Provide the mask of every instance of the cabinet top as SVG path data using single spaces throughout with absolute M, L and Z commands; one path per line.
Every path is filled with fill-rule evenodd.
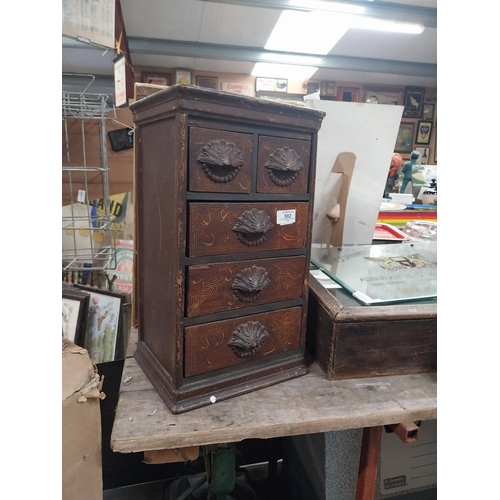
M 326 113 L 316 109 L 254 97 L 236 94 L 195 86 L 176 84 L 133 103 L 129 106 L 136 124 L 147 122 L 152 118 L 158 119 L 159 115 L 167 116 L 180 113 L 194 113 L 198 115 L 225 116 L 230 116 L 243 120 L 256 120 L 278 125 L 285 124 L 295 124 L 299 127 L 318 131 Z

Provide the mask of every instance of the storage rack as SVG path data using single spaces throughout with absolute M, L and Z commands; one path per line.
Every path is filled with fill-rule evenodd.
M 69 194 L 69 205 L 63 206 L 62 221 L 63 240 L 62 257 L 62 271 L 104 271 L 116 268 L 116 243 L 110 208 L 106 132 L 106 123 L 112 111 L 116 115 L 114 107 L 107 104 L 111 95 L 86 92 L 95 77 L 86 74 L 92 79 L 83 92 L 62 92 L 63 157 L 63 187 Z M 88 147 L 88 126 L 90 121 L 97 125 L 100 145 L 100 160 L 96 161 L 89 160 Z M 95 199 L 89 199 L 89 189 L 92 185 L 93 192 L 99 191 L 98 199 L 102 199 L 102 206 L 98 215 L 93 203 Z

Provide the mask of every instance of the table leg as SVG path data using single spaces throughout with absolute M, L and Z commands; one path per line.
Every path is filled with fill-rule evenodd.
M 382 431 L 382 426 L 371 427 L 363 428 L 363 433 L 357 484 L 356 500 L 373 500 L 375 491 L 377 473 Z

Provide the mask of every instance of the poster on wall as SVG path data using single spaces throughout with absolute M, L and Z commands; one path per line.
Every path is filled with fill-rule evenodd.
M 248 84 L 242 83 L 238 83 L 222 82 L 221 86 L 221 90 L 227 92 L 244 95 L 251 96 L 255 95 L 252 87 Z
M 87 43 L 98 45 L 109 48 L 115 48 L 115 0 L 63 0 L 62 5 L 62 35 Z
M 123 53 L 114 59 L 114 71 L 115 93 L 115 107 L 122 107 L 127 105 L 126 80 L 126 61 L 125 54 Z

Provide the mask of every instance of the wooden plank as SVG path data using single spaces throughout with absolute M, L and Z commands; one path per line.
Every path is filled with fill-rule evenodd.
M 377 426 L 408 421 L 437 419 L 437 373 L 403 375 L 351 380 L 329 381 L 316 363 L 311 365 L 309 374 L 266 388 L 177 415 L 171 413 L 133 358 L 125 360 L 121 389 L 111 439 L 112 451 L 125 453 L 152 450 L 169 449 L 220 443 L 237 442 L 250 438 L 269 438 Z M 125 383 L 128 377 L 133 377 Z
M 149 464 L 160 464 L 178 462 L 183 462 L 197 459 L 199 455 L 199 446 L 193 446 L 195 447 L 180 448 L 161 450 L 156 450 L 144 451 L 144 463 Z

